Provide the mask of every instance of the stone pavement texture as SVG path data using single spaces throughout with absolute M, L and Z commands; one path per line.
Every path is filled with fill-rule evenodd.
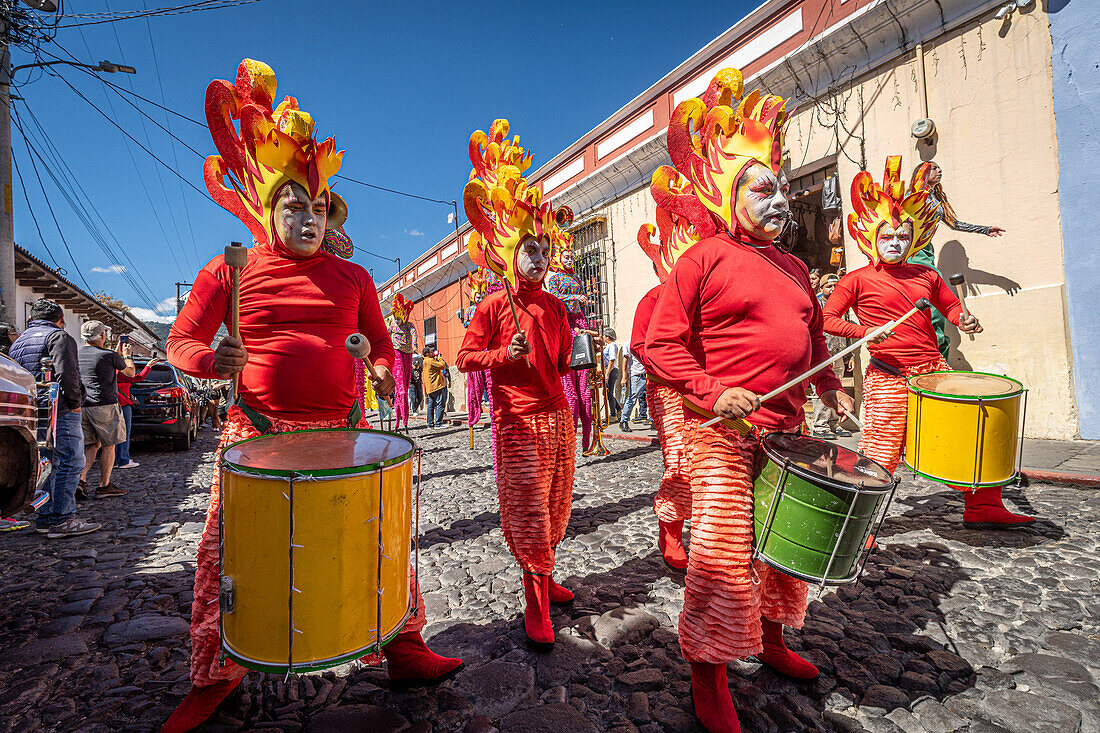
M 522 634 L 520 575 L 501 538 L 486 428 L 475 429 L 475 450 L 468 449 L 466 427 L 412 430 L 424 449 L 419 568 L 430 621 L 425 633 L 435 650 L 465 658 L 466 670 L 436 689 L 392 689 L 382 668 L 353 666 L 292 678 L 251 673 L 203 730 L 475 732 L 695 731 L 687 666 L 680 656 L 675 628 L 684 576 L 666 568 L 655 549 L 656 523 L 650 507 L 660 471 L 660 451 L 649 445 L 615 440 L 610 457 L 579 460 L 572 518 L 555 576 L 578 594 L 572 606 L 552 611 L 559 642 L 549 655 L 528 652 Z M 787 639 L 823 670 L 813 683 L 791 682 L 750 661 L 732 663 L 729 682 L 746 732 L 829 731 L 1014 733 L 1100 731 L 1100 492 L 1041 484 L 1005 491 L 1013 505 L 1044 518 L 1034 528 L 1014 533 L 970 531 L 961 527 L 961 499 L 953 491 L 905 478 L 861 583 L 825 593 L 811 604 L 805 629 Z M 195 549 L 207 500 L 216 437 L 207 429 L 191 452 L 171 453 L 152 445 L 135 447 L 140 467 L 119 474 L 128 496 L 82 504 L 82 515 L 106 523 L 103 533 L 52 541 L 27 531 L 0 536 L 0 731 L 146 731 L 156 729 L 187 690 L 188 627 Z

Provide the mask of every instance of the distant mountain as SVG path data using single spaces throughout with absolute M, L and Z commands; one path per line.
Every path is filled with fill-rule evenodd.
M 146 322 L 146 324 L 151 330 L 157 334 L 158 342 L 162 345 L 164 345 L 172 325 L 171 323 L 155 322 Z M 219 329 L 214 339 L 213 343 L 217 343 L 223 338 L 229 335 L 223 324 Z

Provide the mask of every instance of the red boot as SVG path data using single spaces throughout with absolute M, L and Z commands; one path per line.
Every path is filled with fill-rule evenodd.
M 809 680 L 816 678 L 820 671 L 812 664 L 786 647 L 783 638 L 783 625 L 779 623 L 762 618 L 763 640 L 763 652 L 756 655 L 757 659 L 779 673 L 796 679 Z
M 161 733 L 182 733 L 193 730 L 205 722 L 213 713 L 219 704 L 240 684 L 242 678 L 218 681 L 211 685 L 198 687 L 193 686 L 188 694 L 173 712 L 161 729 Z
M 526 606 L 524 614 L 524 626 L 529 645 L 539 651 L 549 651 L 554 644 L 555 636 L 549 615 L 549 589 L 550 577 L 546 575 L 537 575 L 524 572 L 523 578 Z
M 688 564 L 687 554 L 682 542 L 683 520 L 674 522 L 659 521 L 659 532 L 658 545 L 665 562 L 670 567 L 676 570 L 685 570 Z
M 571 591 L 555 582 L 551 576 L 549 580 L 548 592 L 549 602 L 556 605 L 563 605 L 571 603 L 574 599 L 574 595 Z
M 408 685 L 434 685 L 447 680 L 463 668 L 462 659 L 444 657 L 433 652 L 427 647 L 420 633 L 416 631 L 402 632 L 393 640 L 383 647 L 382 651 L 387 661 L 387 670 L 390 680 Z
M 1035 520 L 1031 517 L 1012 513 L 1004 507 L 1002 499 L 1002 487 L 998 486 L 964 491 L 964 507 L 963 522 L 965 527 L 977 529 L 1009 529 L 1033 524 Z
M 705 729 L 710 733 L 740 733 L 741 729 L 729 689 L 726 665 L 691 662 L 691 684 L 696 716 Z

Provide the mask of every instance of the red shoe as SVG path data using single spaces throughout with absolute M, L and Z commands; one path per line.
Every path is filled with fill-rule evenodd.
M 222 680 L 208 686 L 192 687 L 189 693 L 173 712 L 161 729 L 161 733 L 185 733 L 198 727 L 210 717 L 221 702 L 240 684 L 243 677 L 232 680 Z
M 669 567 L 678 570 L 685 570 L 688 564 L 688 558 L 682 540 L 683 520 L 674 522 L 667 522 L 659 521 L 659 530 L 658 545 L 664 560 Z
M 571 603 L 574 599 L 574 595 L 571 591 L 555 582 L 551 576 L 549 580 L 548 592 L 549 602 L 556 605 L 563 605 Z
M 715 664 L 691 662 L 691 684 L 696 716 L 704 728 L 710 733 L 740 733 L 741 729 L 729 689 L 726 664 Z
M 964 507 L 963 522 L 965 527 L 977 529 L 1009 529 L 1031 525 L 1036 521 L 1032 517 L 1012 513 L 1004 507 L 1002 499 L 1002 486 L 964 490 Z
M 526 606 L 524 613 L 524 625 L 528 644 L 538 651 L 549 651 L 553 646 L 555 639 L 555 633 L 549 617 L 549 591 L 550 575 L 536 575 L 524 571 L 523 578 Z
M 779 623 L 765 619 L 761 619 L 763 631 L 763 652 L 756 655 L 757 659 L 781 674 L 795 679 L 806 680 L 815 679 L 819 674 L 819 670 L 814 665 L 786 647 L 783 638 L 783 625 Z
M 382 652 L 387 662 L 387 670 L 390 680 L 407 686 L 436 685 L 450 678 L 464 667 L 461 659 L 444 657 L 433 652 L 427 647 L 420 633 L 416 631 L 402 632 L 394 639 L 383 647 Z

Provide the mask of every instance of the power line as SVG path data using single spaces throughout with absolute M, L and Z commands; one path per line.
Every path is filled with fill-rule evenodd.
M 20 171 L 17 158 L 13 149 L 11 152 L 13 167 L 20 184 L 28 210 L 34 223 L 41 242 L 57 270 L 61 273 L 61 268 L 57 259 L 47 244 L 36 216 L 31 205 L 27 188 Z
M 445 201 L 422 196 L 365 182 L 340 174 L 333 175 L 333 177 L 370 188 L 398 195 L 430 202 L 451 206 L 455 204 L 454 200 Z
M 143 11 L 122 11 L 107 13 L 68 14 L 64 17 L 78 19 L 93 18 L 85 22 L 56 25 L 55 28 L 69 28 L 118 22 L 132 19 L 186 14 L 190 13 L 224 9 L 259 2 L 263 0 L 202 0 L 204 1 L 187 5 L 159 8 Z

